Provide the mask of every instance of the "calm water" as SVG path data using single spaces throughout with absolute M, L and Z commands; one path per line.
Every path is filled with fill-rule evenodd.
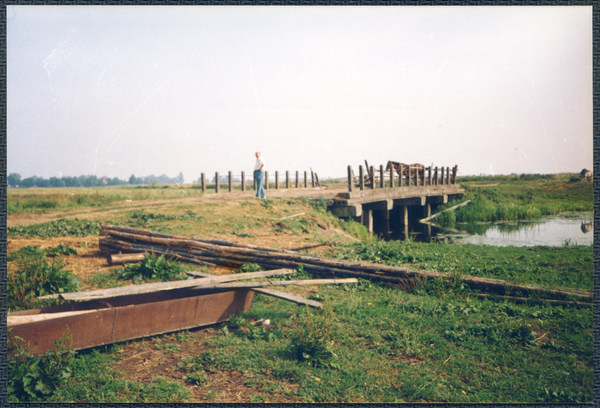
M 477 230 L 463 231 L 469 229 L 465 224 L 458 224 L 456 228 L 466 233 L 458 236 L 451 234 L 446 235 L 438 234 L 436 238 L 441 239 L 447 238 L 450 243 L 465 243 L 501 246 L 533 246 L 537 245 L 556 246 L 561 246 L 566 244 L 589 245 L 593 243 L 593 212 L 569 212 L 530 221 L 491 223 L 483 223 L 473 226 Z

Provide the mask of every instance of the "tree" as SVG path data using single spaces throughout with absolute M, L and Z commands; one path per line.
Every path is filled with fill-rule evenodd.
M 175 178 L 176 183 L 181 184 L 183 184 L 184 180 L 184 177 L 181 171 L 176 178 L 176 180 Z
M 21 183 L 21 175 L 17 173 L 12 173 L 8 175 L 7 181 L 8 185 L 9 185 L 13 187 L 18 187 Z

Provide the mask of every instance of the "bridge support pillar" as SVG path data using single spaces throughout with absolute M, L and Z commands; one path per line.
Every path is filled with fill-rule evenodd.
M 369 236 L 372 236 L 373 232 L 373 210 L 368 209 L 364 209 L 362 213 L 362 223 L 367 227 L 369 234 Z

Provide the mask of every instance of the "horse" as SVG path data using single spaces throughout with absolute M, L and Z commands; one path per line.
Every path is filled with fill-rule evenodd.
M 593 176 L 593 172 L 590 170 L 584 169 L 580 172 L 580 176 L 583 181 L 591 181 Z
M 423 164 L 417 163 L 407 165 L 407 164 L 392 161 L 388 161 L 385 170 L 388 171 L 392 168 L 394 168 L 397 174 L 401 177 L 406 178 L 408 174 L 409 168 L 411 175 L 411 180 L 415 180 L 416 185 L 417 176 L 421 178 L 424 176 L 424 170 L 425 168 Z

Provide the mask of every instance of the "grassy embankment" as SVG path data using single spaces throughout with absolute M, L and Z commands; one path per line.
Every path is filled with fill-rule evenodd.
M 251 401 L 362 402 L 580 402 L 592 400 L 592 308 L 533 306 L 479 299 L 458 280 L 451 282 L 417 282 L 405 291 L 364 280 L 345 287 L 315 286 L 313 297 L 327 305 L 323 311 L 308 310 L 283 301 L 258 295 L 249 314 L 238 316 L 227 325 L 212 327 L 208 336 L 185 332 L 128 342 L 72 355 L 57 369 L 51 357 L 38 364 L 44 372 L 57 373 L 47 381 L 55 387 L 46 395 L 38 391 L 32 399 L 85 402 L 170 402 L 192 400 L 220 402 L 223 392 L 210 387 L 222 372 L 240 372 Z M 466 245 L 454 246 L 408 242 L 385 242 L 376 240 L 332 247 L 327 255 L 439 271 L 509 280 L 513 282 L 592 289 L 592 247 L 588 246 L 507 248 Z M 181 235 L 232 236 L 250 244 L 257 231 L 267 229 L 279 238 L 298 237 L 314 241 L 322 240 L 317 222 L 334 223 L 333 217 L 301 200 L 273 199 L 265 203 L 246 201 L 237 206 L 245 211 L 208 205 L 196 208 L 177 207 L 161 213 L 130 211 L 97 219 Z M 484 188 L 504 197 L 498 204 L 512 200 L 528 205 L 528 192 L 556 209 L 581 195 L 582 210 L 591 208 L 591 188 L 575 183 L 557 183 L 555 179 L 509 180 L 496 187 L 469 187 L 472 194 Z M 110 369 L 126 355 L 150 349 L 161 350 L 168 375 L 135 382 Z M 277 224 L 257 217 L 280 217 L 305 211 L 308 217 L 290 218 Z M 260 318 L 271 318 L 271 327 L 250 327 L 245 322 Z M 180 353 L 192 343 L 205 349 L 195 356 Z M 117 282 L 117 271 L 94 284 L 104 286 Z M 26 233 L 43 227 L 30 226 L 19 231 L 10 228 L 8 237 Z M 353 229 L 364 234 L 361 226 L 352 224 Z M 12 393 L 25 400 L 29 394 Z M 527 195 L 519 200 L 519 188 Z M 249 210 L 256 218 L 245 217 Z M 297 277 L 308 277 L 301 270 Z

